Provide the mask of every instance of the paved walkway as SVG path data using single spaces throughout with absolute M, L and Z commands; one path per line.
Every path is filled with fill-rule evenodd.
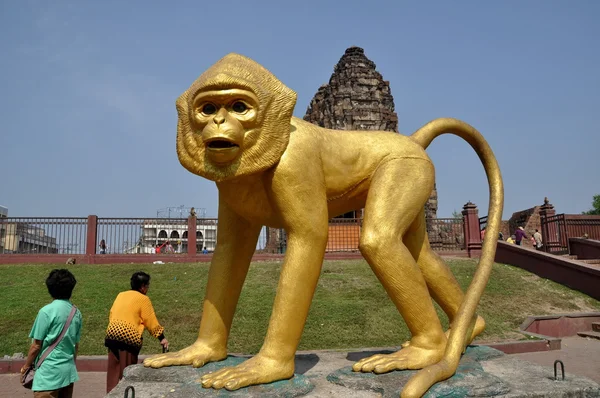
M 531 353 L 514 354 L 510 356 L 549 367 L 549 375 L 552 375 L 552 366 L 555 360 L 559 359 L 564 363 L 566 376 L 573 374 L 587 377 L 600 383 L 600 340 L 588 339 L 577 337 L 564 337 L 562 341 L 562 350 Z M 103 398 L 105 394 L 105 372 L 80 372 L 80 380 L 75 386 L 74 398 Z M 30 398 L 32 395 L 31 391 L 21 388 L 17 374 L 0 375 L 0 398 Z M 348 366 L 352 362 L 341 363 L 339 367 Z M 335 393 L 327 395 L 335 396 Z
M 74 398 L 102 398 L 105 396 L 106 384 L 106 376 L 104 372 L 79 372 L 80 381 L 75 384 L 74 393 Z M 31 398 L 33 395 L 31 391 L 24 388 L 20 385 L 18 374 L 12 374 L 8 375 L 4 374 L 0 376 L 0 398 Z M 142 398 L 144 397 L 135 397 Z
M 600 340 L 574 336 L 576 337 L 562 337 L 561 350 L 514 354 L 510 356 L 527 361 L 536 363 L 543 366 L 553 367 L 554 361 L 558 359 L 564 363 L 566 377 L 572 374 L 588 377 L 600 384 Z

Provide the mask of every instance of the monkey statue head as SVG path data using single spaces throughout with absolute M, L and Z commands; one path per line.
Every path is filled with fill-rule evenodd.
M 177 151 L 180 162 L 186 169 L 193 173 L 217 182 L 255 173 L 266 170 L 276 164 L 284 152 L 289 141 L 292 114 L 296 100 L 296 93 L 284 85 L 269 71 L 251 59 L 237 54 L 231 53 L 221 59 L 207 70 L 178 98 L 176 105 L 178 116 Z

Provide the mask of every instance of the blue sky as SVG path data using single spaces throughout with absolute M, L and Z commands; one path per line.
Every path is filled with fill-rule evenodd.
M 294 115 L 302 117 L 319 86 L 328 82 L 335 65 L 348 46 L 360 46 L 390 83 L 402 134 L 410 134 L 434 117 L 457 117 L 473 125 L 487 138 L 499 161 L 505 182 L 505 219 L 514 212 L 541 203 L 546 195 L 560 212 L 577 213 L 590 208 L 593 194 L 600 194 L 600 135 L 597 119 L 600 114 L 600 2 L 592 0 L 558 1 L 543 0 L 469 1 L 292 1 L 237 2 L 45 1 L 0 1 L 0 170 L 0 204 L 9 207 L 9 216 L 66 216 L 135 217 L 154 216 L 159 208 L 182 205 L 206 208 L 209 216 L 217 215 L 217 191 L 214 183 L 188 173 L 178 162 L 175 150 L 176 117 L 175 100 L 206 68 L 231 51 L 254 58 L 299 94 Z M 436 166 L 440 217 L 447 217 L 469 200 L 480 206 L 480 215 L 487 213 L 488 191 L 482 165 L 468 145 L 456 137 L 442 136 L 427 149 Z

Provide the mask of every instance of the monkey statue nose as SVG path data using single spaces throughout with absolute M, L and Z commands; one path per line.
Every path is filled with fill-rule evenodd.
M 225 122 L 225 117 L 221 115 L 216 115 L 213 120 L 215 124 L 220 125 Z
M 215 115 L 213 119 L 214 123 L 218 125 L 216 126 L 219 126 L 225 122 L 226 120 L 227 115 L 227 111 L 223 108 L 221 108 Z

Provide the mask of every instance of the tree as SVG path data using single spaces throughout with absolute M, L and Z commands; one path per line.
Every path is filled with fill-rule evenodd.
M 600 195 L 594 195 L 592 204 L 593 208 L 587 211 L 581 213 L 583 214 L 588 215 L 600 215 Z
M 452 218 L 457 219 L 462 219 L 463 217 L 462 213 L 459 212 L 455 210 L 452 213 Z

